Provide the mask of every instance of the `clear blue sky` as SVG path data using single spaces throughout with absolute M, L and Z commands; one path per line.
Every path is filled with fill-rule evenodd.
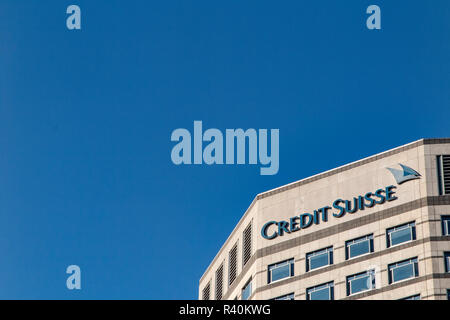
M 257 193 L 267 190 L 424 137 L 450 137 L 450 0 L 429 0 L 231 1 L 0 0 L 0 298 L 45 299 L 196 299 L 199 278 Z M 259 166 L 175 166 L 171 161 L 171 132 L 178 127 L 192 129 L 194 120 L 202 120 L 205 128 L 280 128 L 280 170 L 276 176 L 259 176 Z M 378 4 L 382 11 L 382 31 L 370 31 L 365 27 L 366 9 L 369 4 Z M 82 9 L 82 31 L 66 30 L 66 7 L 77 3 Z M 78 264 L 82 270 L 82 291 L 66 290 L 66 266 Z

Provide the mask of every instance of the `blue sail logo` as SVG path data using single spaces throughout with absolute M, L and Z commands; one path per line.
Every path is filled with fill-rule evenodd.
M 421 176 L 418 172 L 411 168 L 402 164 L 398 164 L 401 166 L 402 170 L 391 168 L 387 168 L 393 175 L 398 184 L 401 184 L 407 181 L 415 179 L 419 179 Z

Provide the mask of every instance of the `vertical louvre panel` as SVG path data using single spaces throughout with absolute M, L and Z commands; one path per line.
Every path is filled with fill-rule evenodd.
M 443 186 L 443 193 L 447 195 L 448 194 L 450 194 L 450 155 L 443 155 L 442 158 L 442 166 Z
M 216 272 L 216 276 L 215 297 L 216 300 L 221 300 L 223 295 L 223 263 Z
M 203 289 L 202 296 L 202 300 L 210 300 L 210 283 L 208 283 L 206 287 Z
M 237 274 L 237 243 L 236 243 L 229 253 L 229 285 L 230 285 L 235 281 Z
M 250 223 L 246 228 L 243 233 L 243 265 L 244 267 L 251 257 L 252 251 L 252 223 Z

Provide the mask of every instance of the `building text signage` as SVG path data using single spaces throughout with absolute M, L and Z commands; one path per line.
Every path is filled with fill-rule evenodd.
M 313 213 L 305 213 L 292 217 L 287 221 L 269 221 L 262 227 L 261 232 L 262 237 L 269 240 L 274 239 L 279 236 L 282 236 L 286 233 L 292 233 L 309 227 L 314 224 L 318 224 L 321 222 L 327 222 L 329 214 L 336 218 L 341 218 L 347 213 L 352 214 L 365 209 L 374 207 L 376 205 L 385 203 L 387 201 L 392 201 L 398 198 L 394 196 L 396 187 L 392 185 L 372 192 L 369 192 L 364 195 L 360 195 L 350 200 L 337 199 L 332 204 L 332 206 L 326 206 L 313 211 Z

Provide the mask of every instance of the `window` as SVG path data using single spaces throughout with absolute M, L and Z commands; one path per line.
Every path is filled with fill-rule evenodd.
M 389 229 L 388 228 L 386 232 L 387 242 L 387 246 L 388 248 L 405 242 L 411 241 L 416 239 L 415 224 L 415 222 L 411 222 L 406 224 L 400 225 Z
M 447 289 L 447 299 L 450 300 L 450 289 Z
M 446 235 L 450 235 L 450 216 L 441 216 L 442 226 L 442 231 L 444 236 Z
M 216 300 L 220 300 L 222 299 L 223 289 L 223 263 L 216 272 L 216 276 L 215 297 Z
M 363 237 L 347 241 L 346 240 L 345 246 L 346 244 L 346 259 L 348 259 L 356 257 L 365 254 L 373 252 L 373 235 L 368 235 Z
M 210 300 L 210 283 L 208 283 L 206 287 L 203 289 L 202 294 L 202 300 Z
M 237 242 L 230 251 L 229 254 L 229 272 L 228 283 L 229 287 L 235 280 L 237 275 Z
M 444 252 L 444 260 L 445 272 L 450 272 L 450 252 Z
M 333 249 L 334 248 L 330 247 L 328 248 L 309 253 L 306 256 L 306 270 L 307 272 L 321 267 L 333 264 Z
M 334 285 L 333 281 L 328 283 L 324 284 L 310 288 L 307 289 L 306 294 L 306 299 L 309 300 L 334 300 Z
M 368 270 L 368 271 L 353 275 L 347 277 L 347 295 L 352 295 L 357 293 L 366 291 L 371 290 L 375 288 L 375 271 L 373 270 Z
M 392 264 L 388 265 L 389 277 L 389 284 L 390 284 L 418 276 L 418 262 L 417 258 L 413 258 L 407 260 Z
M 437 167 L 438 183 L 439 195 L 446 195 L 450 194 L 450 155 L 439 155 L 441 156 L 437 156 Z
M 269 283 L 293 276 L 294 274 L 294 259 L 290 259 L 276 264 L 270 265 L 268 269 L 268 283 Z
M 275 300 L 294 300 L 294 293 L 290 293 L 290 294 L 285 295 L 272 299 Z
M 242 289 L 242 300 L 248 300 L 250 297 L 252 293 L 252 279 L 250 279 Z
M 245 266 L 248 261 L 250 260 L 252 252 L 252 223 L 250 223 L 246 228 L 243 233 L 243 262 L 242 266 Z
M 406 297 L 402 299 L 399 300 L 420 300 L 420 294 L 416 294 L 418 295 L 414 295 Z

